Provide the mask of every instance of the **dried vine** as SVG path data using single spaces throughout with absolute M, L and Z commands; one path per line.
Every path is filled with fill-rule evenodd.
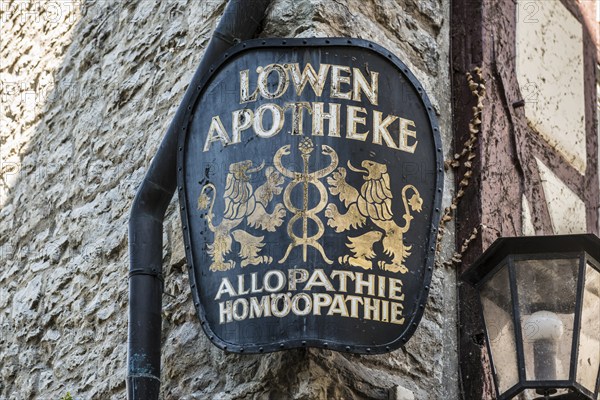
M 472 108 L 473 115 L 469 123 L 469 136 L 463 145 L 461 152 L 454 154 L 453 159 L 445 162 L 445 169 L 447 170 L 451 168 L 456 169 L 462 165 L 466 167 L 459 183 L 458 190 L 449 206 L 445 208 L 439 224 L 436 252 L 438 256 L 441 250 L 441 242 L 446 231 L 446 226 L 454 217 L 458 203 L 463 196 L 473 174 L 473 168 L 472 161 L 476 156 L 475 149 L 479 136 L 481 125 L 481 116 L 483 108 L 483 102 L 486 92 L 485 82 L 481 68 L 477 67 L 473 70 L 478 80 L 476 80 L 471 72 L 466 73 L 469 89 L 474 97 L 477 99 L 477 105 Z M 468 248 L 469 244 L 475 239 L 483 226 L 479 226 L 474 228 L 469 237 L 463 241 L 460 249 L 454 253 L 450 259 L 443 262 L 436 261 L 437 266 L 449 267 L 462 262 L 462 257 Z

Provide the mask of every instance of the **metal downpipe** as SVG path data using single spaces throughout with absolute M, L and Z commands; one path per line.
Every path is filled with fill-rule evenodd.
M 151 164 L 146 175 L 139 188 L 133 203 L 129 220 L 129 250 L 130 256 L 129 295 L 128 358 L 127 391 L 129 400 L 155 400 L 159 399 L 161 360 L 161 318 L 163 283 L 162 274 L 162 245 L 163 223 L 166 210 L 176 189 L 176 168 L 178 131 L 184 121 L 185 109 L 180 105 Z M 181 104 L 187 104 L 192 96 L 192 88 L 196 87 L 201 78 L 209 72 L 210 66 L 218 60 L 226 50 L 239 41 L 252 38 L 257 31 L 271 0 L 230 0 L 185 94 Z

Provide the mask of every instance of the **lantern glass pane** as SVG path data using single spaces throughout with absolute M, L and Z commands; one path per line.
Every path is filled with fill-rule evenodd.
M 594 393 L 600 362 L 600 273 L 588 264 L 586 267 L 585 277 L 586 279 L 584 287 L 582 310 L 577 369 L 577 381 L 588 390 Z
M 571 358 L 579 263 L 579 257 L 575 258 L 555 259 L 515 260 L 515 267 L 523 343 L 526 379 L 539 381 L 558 380 L 569 380 Z
M 517 354 L 514 330 L 514 318 L 509 279 L 508 269 L 505 265 L 490 279 L 482 287 L 480 293 L 491 355 L 500 393 L 502 393 L 517 383 L 519 379 L 518 372 Z
M 537 400 L 544 399 L 545 389 L 526 389 L 517 396 L 512 399 L 514 400 Z M 557 396 L 566 395 L 573 392 L 571 390 L 563 388 L 559 388 L 557 389 L 551 389 L 548 394 L 551 395 L 550 399 Z

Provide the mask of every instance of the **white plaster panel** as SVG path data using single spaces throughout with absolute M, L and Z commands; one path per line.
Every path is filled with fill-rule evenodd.
M 542 184 L 548 207 L 552 225 L 555 234 L 561 234 L 584 233 L 587 231 L 586 226 L 586 214 L 585 203 L 569 188 L 544 164 L 540 160 L 536 158 Z
M 586 140 L 585 130 L 583 52 L 582 25 L 558 0 L 518 0 L 518 7 L 516 41 L 516 69 L 518 82 L 525 102 L 525 113 L 530 125 L 577 169 L 583 174 L 586 167 Z
M 532 217 L 531 212 L 528 201 L 527 202 L 526 196 L 522 195 L 522 232 L 524 236 L 531 236 L 535 235 L 535 229 L 532 222 Z

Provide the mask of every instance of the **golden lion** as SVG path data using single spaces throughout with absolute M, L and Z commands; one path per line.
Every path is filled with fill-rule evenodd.
M 250 180 L 250 174 L 263 170 L 264 162 L 254 169 L 251 160 L 247 160 L 231 164 L 226 179 L 226 186 L 224 195 L 225 209 L 220 225 L 214 225 L 214 220 L 213 208 L 216 196 L 216 187 L 211 183 L 204 185 L 198 198 L 198 210 L 204 210 L 208 208 L 207 219 L 209 229 L 214 233 L 214 242 L 208 245 L 208 252 L 212 259 L 210 271 L 224 271 L 235 267 L 235 261 L 225 259 L 231 251 L 233 239 L 241 245 L 239 253 L 242 267 L 272 262 L 272 257 L 258 254 L 264 246 L 264 236 L 255 236 L 242 229 L 233 230 L 246 218 L 248 225 L 255 228 L 272 232 L 283 223 L 286 212 L 283 204 L 277 204 L 272 213 L 267 213 L 266 208 L 274 196 L 281 193 L 284 180 L 283 176 L 273 168 L 268 166 L 265 170 L 266 182 L 254 192 Z M 212 192 L 212 200 L 207 192 L 210 188 Z
M 405 209 L 404 219 L 405 223 L 403 227 L 398 226 L 393 219 L 392 206 L 393 195 L 390 189 L 390 180 L 386 165 L 372 161 L 366 160 L 361 164 L 364 169 L 355 168 L 348 161 L 348 167 L 353 171 L 363 173 L 365 181 L 359 191 L 346 182 L 346 171 L 345 167 L 340 167 L 327 180 L 331 194 L 339 197 L 347 209 L 346 214 L 341 214 L 334 204 L 329 204 L 325 211 L 325 215 L 328 219 L 328 225 L 338 232 L 342 232 L 364 226 L 368 217 L 381 231 L 371 231 L 356 237 L 348 237 L 350 243 L 346 244 L 354 256 L 345 255 L 339 258 L 339 263 L 370 269 L 372 268 L 372 261 L 376 256 L 373 247 L 375 243 L 381 241 L 386 255 L 391 257 L 391 263 L 379 259 L 378 266 L 384 270 L 395 272 L 406 273 L 408 270 L 404 264 L 405 259 L 410 255 L 411 246 L 405 246 L 403 242 L 403 234 L 408 231 L 413 217 L 409 211 L 421 212 L 423 202 L 417 189 L 412 185 L 406 185 L 402 190 L 402 197 Z M 407 202 L 406 195 L 407 190 L 413 190 L 413 195 Z

